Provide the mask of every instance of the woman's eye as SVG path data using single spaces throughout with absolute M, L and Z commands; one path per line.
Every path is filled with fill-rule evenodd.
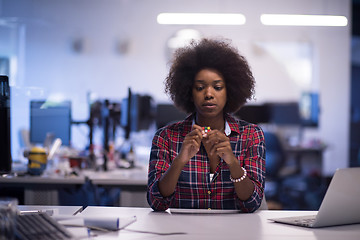
M 204 89 L 204 87 L 202 86 L 198 86 L 194 88 L 198 91 L 200 91 Z
M 223 89 L 223 87 L 221 86 L 215 86 L 214 89 L 218 91 Z

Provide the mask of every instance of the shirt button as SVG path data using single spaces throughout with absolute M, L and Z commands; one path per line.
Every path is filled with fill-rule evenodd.
M 208 192 L 209 196 L 211 193 L 210 189 Z

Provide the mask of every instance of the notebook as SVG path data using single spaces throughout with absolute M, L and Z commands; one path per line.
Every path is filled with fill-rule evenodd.
M 310 216 L 276 218 L 268 219 L 275 222 L 313 228 L 340 225 L 360 223 L 360 167 L 354 168 L 337 169 L 331 181 L 320 207 L 316 215 Z

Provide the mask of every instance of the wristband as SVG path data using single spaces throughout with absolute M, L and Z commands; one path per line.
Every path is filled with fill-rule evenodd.
M 231 174 L 230 177 L 231 182 L 232 182 L 234 183 L 243 181 L 246 177 L 247 176 L 247 172 L 245 168 L 243 167 L 240 168 L 242 169 L 244 173 L 242 177 L 234 179 L 235 178 L 232 178 Z

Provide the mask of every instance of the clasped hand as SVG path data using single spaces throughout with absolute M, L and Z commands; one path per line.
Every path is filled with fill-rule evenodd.
M 217 130 L 212 130 L 206 133 L 199 125 L 194 124 L 191 132 L 187 134 L 184 140 L 179 154 L 183 160 L 185 165 L 199 150 L 202 140 L 205 144 L 209 144 L 210 148 L 210 152 L 208 152 L 209 155 L 213 155 L 215 154 L 222 158 L 227 164 L 231 164 L 232 162 L 236 160 L 231 147 L 229 139 L 224 133 Z

